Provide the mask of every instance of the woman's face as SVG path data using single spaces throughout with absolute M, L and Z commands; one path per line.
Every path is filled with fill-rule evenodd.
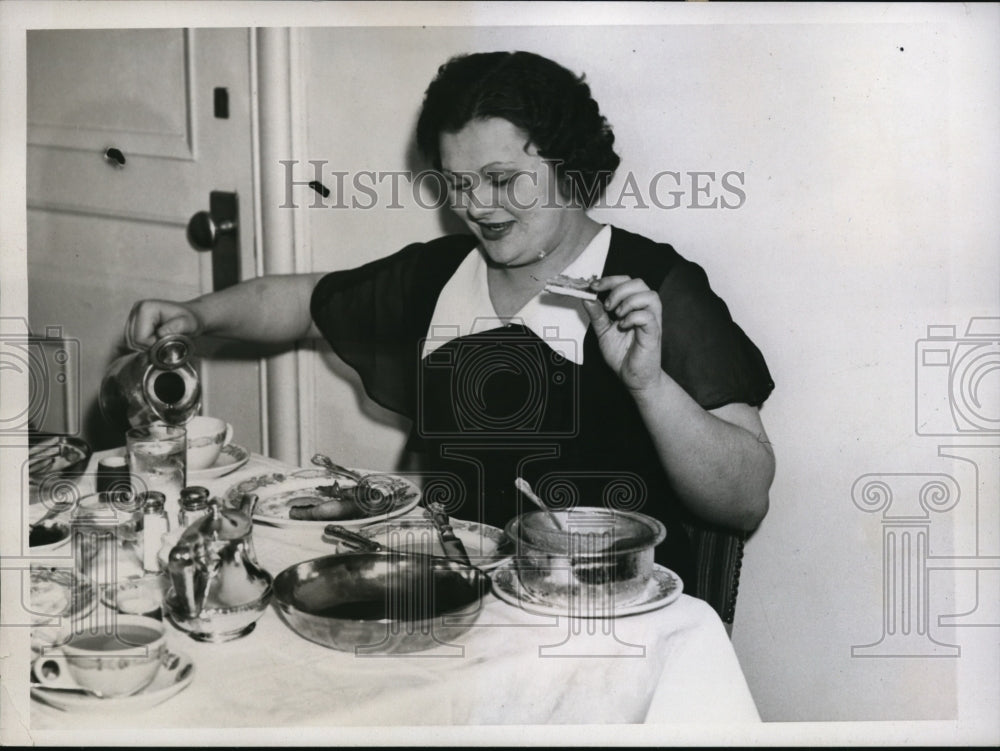
M 450 186 L 451 207 L 465 222 L 478 239 L 490 260 L 503 266 L 520 266 L 538 261 L 541 253 L 549 258 L 564 249 L 571 253 L 578 235 L 573 230 L 576 222 L 585 217 L 582 207 L 568 205 L 558 187 L 555 169 L 552 163 L 540 157 L 525 132 L 506 120 L 499 118 L 472 120 L 457 133 L 444 133 L 440 137 L 442 170 Z

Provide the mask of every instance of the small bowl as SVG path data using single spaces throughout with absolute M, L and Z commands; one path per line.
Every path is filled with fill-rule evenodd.
M 139 615 L 162 620 L 161 607 L 169 587 L 167 575 L 160 573 L 151 573 L 146 575 L 127 579 L 105 586 L 101 591 L 100 599 L 103 604 L 124 615 Z
M 43 555 L 63 547 L 70 541 L 71 527 L 67 523 L 51 520 L 42 524 L 29 529 L 29 545 L 32 555 Z
M 257 599 L 242 605 L 227 607 L 205 608 L 196 616 L 189 615 L 179 600 L 173 587 L 169 588 L 163 603 L 164 610 L 172 623 L 195 640 L 215 643 L 231 641 L 251 633 L 272 599 L 273 589 L 270 585 Z
M 330 648 L 362 654 L 382 654 L 418 652 L 451 643 L 470 629 L 482 610 L 481 600 L 489 586 L 487 575 L 479 569 L 447 559 L 423 555 L 384 551 L 326 556 L 297 564 L 281 572 L 274 581 L 276 603 L 285 622 L 302 637 Z
M 660 521 L 643 514 L 596 507 L 580 507 L 567 512 L 554 512 L 565 530 L 556 529 L 544 511 L 533 511 L 520 515 L 506 524 L 505 532 L 516 544 L 516 568 L 519 581 L 527 592 L 553 605 L 603 609 L 631 604 L 643 594 L 653 571 L 654 548 L 666 538 L 666 529 Z

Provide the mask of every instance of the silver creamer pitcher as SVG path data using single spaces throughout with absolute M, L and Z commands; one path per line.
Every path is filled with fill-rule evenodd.
M 169 553 L 167 571 L 171 585 L 165 604 L 167 613 L 176 626 L 196 639 L 204 641 L 227 641 L 250 633 L 270 600 L 272 592 L 272 576 L 259 565 L 253 546 L 251 517 L 258 496 L 244 495 L 239 509 L 224 508 L 216 498 L 210 502 L 210 513 L 199 519 L 186 529 Z
M 149 349 L 131 353 L 118 358 L 109 367 L 102 382 L 99 401 L 104 418 L 113 426 L 124 429 L 133 426 L 160 421 L 170 424 L 182 424 L 199 413 L 201 402 L 200 376 L 191 362 L 194 347 L 192 342 L 186 335 L 174 334 L 160 339 Z

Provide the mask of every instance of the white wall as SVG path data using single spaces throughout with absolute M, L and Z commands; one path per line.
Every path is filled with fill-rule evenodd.
M 915 345 L 931 323 L 964 326 L 971 316 L 1000 316 L 997 206 L 1000 117 L 995 12 L 983 24 L 967 23 L 960 7 L 933 23 L 844 25 L 708 25 L 659 27 L 318 29 L 298 31 L 307 134 L 298 158 L 328 161 L 326 185 L 334 189 L 332 171 L 407 170 L 412 131 L 422 94 L 439 64 L 456 52 L 520 48 L 539 52 L 585 74 L 615 131 L 624 163 L 609 193 L 617 196 L 629 171 L 643 187 L 660 170 L 744 172 L 746 201 L 739 209 L 617 209 L 597 212 L 599 218 L 671 243 L 684 255 L 702 264 L 735 317 L 764 352 L 778 387 L 762 412 L 779 458 L 770 514 L 748 547 L 734 633 L 736 647 L 763 716 L 770 720 L 957 719 L 971 672 L 994 685 L 996 629 L 942 628 L 936 615 L 973 607 L 972 573 L 930 575 L 930 636 L 965 648 L 960 657 L 855 658 L 850 648 L 879 640 L 883 619 L 882 516 L 862 512 L 852 501 L 852 484 L 865 473 L 951 473 L 962 485 L 962 502 L 950 512 L 931 515 L 931 554 L 975 554 L 975 480 L 962 467 L 937 455 L 939 440 L 914 434 Z M 439 215 L 414 207 L 403 183 L 406 209 L 388 209 L 388 187 L 381 189 L 379 210 L 306 209 L 309 248 L 316 270 L 350 267 L 443 232 Z M 403 439 L 399 421 L 363 400 L 339 375 L 345 369 L 326 355 L 316 370 L 314 445 L 350 465 L 385 467 L 396 463 Z M 995 598 L 994 579 L 986 577 L 983 595 Z M 302 204 L 313 200 L 308 187 L 294 193 Z M 997 386 L 996 367 L 986 375 L 985 388 Z M 305 166 L 296 179 L 314 179 Z

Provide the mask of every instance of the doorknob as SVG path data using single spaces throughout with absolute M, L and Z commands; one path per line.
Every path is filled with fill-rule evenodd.
M 224 220 L 216 224 L 210 212 L 202 211 L 193 215 L 188 225 L 188 238 L 193 247 L 199 250 L 209 250 L 214 249 L 220 235 L 226 235 L 234 233 L 236 228 L 236 223 L 230 220 Z
M 214 191 L 210 194 L 210 211 L 199 211 L 192 216 L 187 226 L 187 235 L 189 243 L 197 250 L 211 251 L 213 270 L 213 289 L 217 291 L 238 283 L 240 276 L 239 227 L 237 193 Z

